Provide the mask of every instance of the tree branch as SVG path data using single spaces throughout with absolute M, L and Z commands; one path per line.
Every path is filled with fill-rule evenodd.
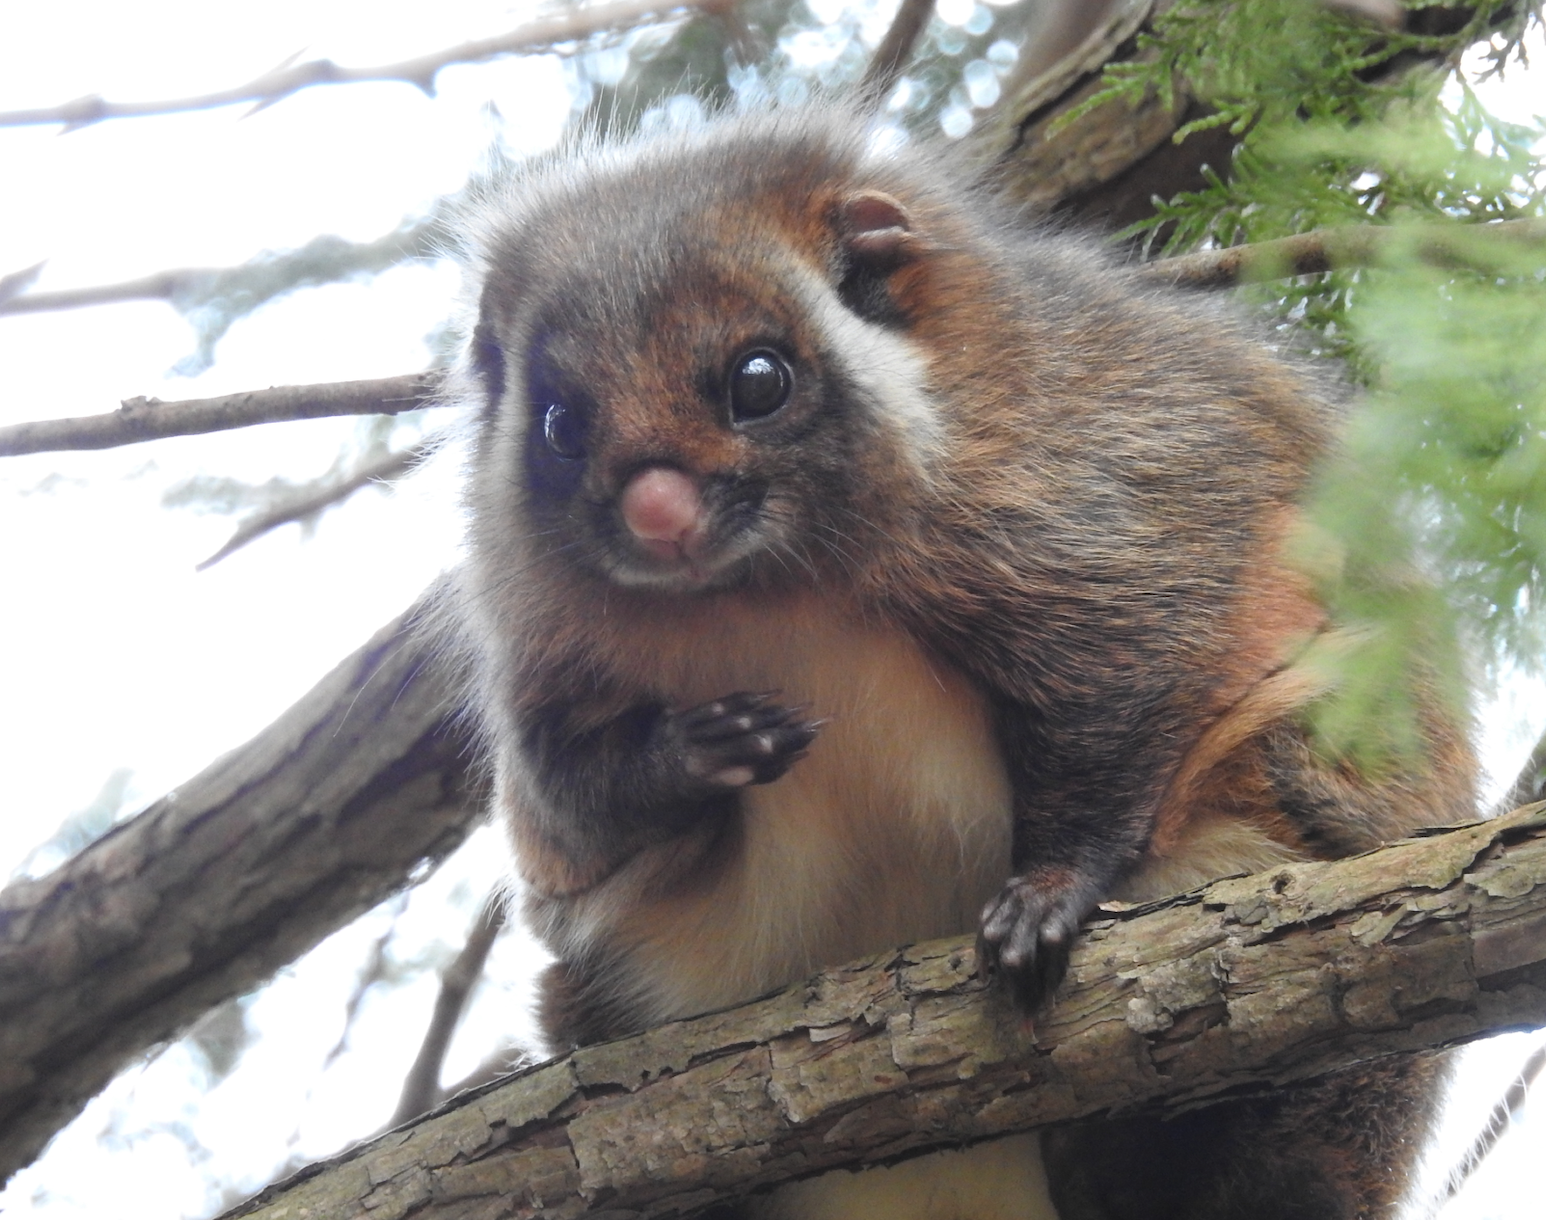
M 897 12 L 872 57 L 857 87 L 857 94 L 871 106 L 879 105 L 895 83 L 912 54 L 918 39 L 934 12 L 936 0 L 902 0 Z
M 462 841 L 481 805 L 468 776 L 467 743 L 451 717 L 449 690 L 430 662 L 411 610 L 347 659 L 273 725 L 43 878 L 17 881 L 0 892 L 0 1179 L 27 1162 L 123 1065 L 227 998 L 244 992 L 400 887 L 418 863 L 440 860 Z
M 265 423 L 358 414 L 396 414 L 438 405 L 439 374 L 431 371 L 380 379 L 275 387 L 212 398 L 167 402 L 143 396 L 124 400 L 118 411 L 102 415 L 27 422 L 0 428 L 0 457 L 51 451 L 95 450 L 175 436 L 209 433 Z
M 1255 877 L 1226 880 L 1168 901 L 1112 910 L 1085 928 L 1055 1009 L 1033 1028 L 978 982 L 970 940 L 932 942 L 831 971 L 771 998 L 582 1050 L 458 1099 L 416 1125 L 378 1137 L 272 1187 L 227 1214 L 227 1220 L 305 1215 L 430 1220 L 497 1213 L 510 1218 L 690 1214 L 753 1190 L 826 1169 L 889 1162 L 907 1154 L 1157 1102 L 1194 1104 L 1305 1079 L 1378 1056 L 1449 1044 L 1546 1020 L 1546 806 L 1533 806 L 1505 818 L 1411 841 L 1350 860 L 1289 865 Z
M 349 477 L 252 515 L 240 523 L 230 538 L 214 553 L 196 565 L 196 570 L 203 571 L 265 534 L 288 523 L 302 521 L 341 503 L 366 486 L 390 482 L 411 470 L 433 447 L 433 442 L 422 441 L 365 465 Z
M 576 41 L 607 30 L 635 27 L 651 16 L 663 20 L 676 13 L 692 10 L 712 11 L 726 5 L 729 0 L 616 0 L 612 3 L 583 8 L 536 21 L 501 35 L 472 41 L 392 64 L 360 68 L 345 68 L 326 58 L 294 64 L 288 61 L 245 85 L 200 95 L 163 101 L 113 103 L 93 94 L 59 106 L 0 112 L 0 127 L 62 124 L 67 132 L 109 119 L 160 115 L 250 103 L 257 109 L 266 108 L 308 87 L 378 81 L 396 81 L 410 84 L 433 96 L 438 71 L 453 64 L 474 63 L 513 54 L 534 52 L 560 43 Z
M 1410 256 L 1443 266 L 1489 270 L 1497 268 L 1499 245 L 1541 245 L 1546 256 L 1546 219 L 1524 219 L 1475 225 L 1437 223 L 1388 226 L 1364 225 L 1330 228 L 1254 244 L 1200 251 L 1147 264 L 1143 272 L 1153 279 L 1188 288 L 1219 289 L 1242 283 L 1319 273 L 1342 267 L 1370 267 L 1396 254 Z
M 440 988 L 430 1022 L 417 1056 L 407 1075 L 397 1108 L 388 1125 L 398 1126 L 424 1113 L 442 1099 L 439 1078 L 445 1056 L 467 1000 L 482 974 L 488 955 L 505 923 L 505 896 L 501 889 L 487 897 L 460 953 L 441 975 Z
M 30 422 L 0 428 L 0 457 L 45 451 L 103 448 L 171 436 L 208 432 L 276 421 L 349 414 L 392 413 L 439 405 L 434 372 L 378 380 L 275 388 L 209 399 L 166 403 L 146 398 L 126 399 L 119 411 L 105 415 Z M 1220 289 L 1247 282 L 1323 272 L 1334 267 L 1372 266 L 1399 252 L 1442 265 L 1487 270 L 1497 269 L 1499 248 L 1546 244 L 1546 219 L 1523 219 L 1479 225 L 1424 224 L 1399 226 L 1355 226 L 1327 229 L 1266 242 L 1197 252 L 1146 264 L 1140 271 L 1145 277 L 1187 288 Z
M 984 161 L 994 167 L 1007 193 L 1037 212 L 1049 212 L 1094 189 L 1110 183 L 1167 140 L 1179 126 L 1182 118 L 1151 98 L 1135 110 L 1122 103 L 1105 105 L 1068 124 L 1061 118 L 1103 87 L 1100 73 L 1152 18 L 1154 0 L 1116 0 L 1075 46 L 1049 64 L 1031 48 L 1026 61 L 1034 73 L 1008 81 L 1001 101 L 972 135 Z
M 18 292 L 0 298 L 0 316 L 59 311 L 140 300 L 172 300 L 176 297 L 206 287 L 229 268 L 182 268 L 157 272 L 143 277 L 118 283 L 39 292 Z M 42 269 L 41 263 L 28 271 Z
M 1136 39 L 1168 5 L 1164 0 L 1106 0 L 1103 12 L 1073 49 L 1049 62 L 1036 46 L 1025 49 L 1025 75 L 1007 81 L 1000 101 L 971 134 L 983 164 L 991 166 L 1007 193 L 1035 213 L 1057 213 L 1085 224 L 1115 231 L 1154 216 L 1153 200 L 1205 189 L 1204 166 L 1226 175 L 1239 138 L 1224 125 L 1192 134 L 1178 145 L 1172 138 L 1180 126 L 1209 112 L 1179 91 L 1173 108 L 1151 93 L 1135 103 L 1111 99 L 1069 123 L 1065 117 L 1106 86 L 1101 74 L 1108 64 L 1119 61 L 1142 62 L 1148 53 L 1139 50 Z M 1388 60 L 1371 70 L 1374 79 L 1401 73 L 1420 61 L 1438 63 L 1438 53 L 1424 57 L 1415 52 Z M 1330 0 L 1335 8 L 1358 9 L 1377 21 L 1384 0 Z M 1466 10 L 1445 8 L 1405 13 L 1409 22 L 1436 15 L 1459 21 Z M 1515 10 L 1506 7 L 1496 14 L 1499 24 L 1512 18 Z M 1077 7 L 1080 15 L 1093 7 L 1093 0 Z

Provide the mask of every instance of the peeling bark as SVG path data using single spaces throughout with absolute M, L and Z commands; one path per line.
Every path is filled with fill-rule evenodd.
M 1447 1045 L 1546 1021 L 1546 815 L 1543 803 L 1498 819 L 1403 843 L 1348 860 L 1288 865 L 1254 877 L 1224 880 L 1171 900 L 1105 911 L 1085 928 L 1055 1007 L 1032 1027 L 978 979 L 970 940 L 930 942 L 829 971 L 773 997 L 583 1050 L 462 1096 L 418 1123 L 386 1134 L 265 1190 L 225 1219 L 457 1217 L 637 1217 L 688 1214 L 756 1189 L 831 1168 L 882 1163 L 916 1152 L 1094 1115 L 1269 1089 L 1382 1055 Z
M 469 788 L 466 743 L 448 718 L 449 694 L 412 627 L 413 611 L 380 632 L 265 731 L 41 879 L 16 881 L 0 893 L 0 1178 L 22 1166 L 127 1063 L 229 997 L 242 993 L 405 884 L 417 864 L 439 861 L 464 839 L 481 803 Z

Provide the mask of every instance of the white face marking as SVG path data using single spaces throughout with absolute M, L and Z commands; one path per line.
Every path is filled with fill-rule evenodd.
M 946 454 L 945 424 L 930 392 L 927 362 L 916 344 L 884 327 L 858 317 L 841 302 L 833 288 L 812 270 L 797 278 L 794 291 L 822 334 L 828 336 L 844 374 L 861 388 L 881 419 L 895 427 L 898 438 L 920 477 L 927 479 Z

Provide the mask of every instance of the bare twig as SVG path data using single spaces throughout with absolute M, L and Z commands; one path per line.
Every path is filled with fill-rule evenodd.
M 878 105 L 893 86 L 912 53 L 918 39 L 934 12 L 935 0 L 902 0 L 890 26 L 878 46 L 858 86 L 858 94 L 871 105 Z
M 423 372 L 381 379 L 275 387 L 212 398 L 168 402 L 140 397 L 125 400 L 118 411 L 102 415 L 27 422 L 0 428 L 0 457 L 51 451 L 100 449 L 175 436 L 209 433 L 265 423 L 359 414 L 396 414 L 437 405 L 438 373 Z
M 197 565 L 195 570 L 204 571 L 249 543 L 282 525 L 306 519 L 342 502 L 367 485 L 388 482 L 407 472 L 433 448 L 432 442 L 423 441 L 369 463 L 348 478 L 277 505 L 254 515 L 241 522 L 230 538 L 220 549 Z
M 1426 1214 L 1431 1220 L 1441 1208 L 1456 1196 L 1509 1128 L 1515 1113 L 1524 1105 L 1531 1087 L 1546 1065 L 1546 1044 L 1542 1044 L 1530 1055 L 1509 1087 L 1494 1106 L 1487 1121 L 1464 1156 L 1450 1172 L 1444 1185 L 1430 1204 Z
M 20 292 L 0 299 L 0 316 L 55 311 L 140 300 L 169 300 L 212 282 L 224 270 L 212 268 L 184 268 L 157 272 L 143 277 L 117 283 L 40 292 Z M 40 270 L 43 264 L 38 264 L 32 271 Z
M 26 291 L 36 281 L 44 266 L 45 262 L 39 262 L 26 268 L 0 276 L 0 307 Z
M 400 893 L 393 898 L 391 916 L 387 926 L 373 941 L 344 1006 L 343 1022 L 338 1037 L 324 1058 L 321 1071 L 325 1072 L 347 1049 L 364 997 L 376 983 L 384 981 L 388 974 L 387 950 L 397 933 L 399 922 L 406 908 L 408 894 Z
M 535 51 L 560 43 L 573 42 L 607 30 L 635 26 L 651 15 L 660 18 L 688 10 L 713 10 L 723 6 L 727 0 L 616 0 L 609 4 L 576 9 L 524 25 L 502 35 L 472 41 L 393 64 L 360 68 L 343 68 L 328 58 L 283 64 L 245 85 L 195 96 L 160 101 L 115 103 L 93 94 L 59 106 L 0 112 L 0 127 L 62 124 L 67 132 L 107 119 L 151 116 L 249 103 L 259 110 L 311 86 L 394 80 L 416 86 L 432 96 L 438 71 L 452 64 L 479 62 L 508 55 Z
M 418 1054 L 406 1077 L 398 1106 L 388 1126 L 395 1127 L 425 1113 L 443 1098 L 438 1082 L 443 1061 L 467 1000 L 482 974 L 489 953 L 505 921 L 504 891 L 497 889 L 486 898 L 462 951 L 441 975 L 440 988 L 431 1019 Z
M 119 411 L 106 415 L 31 422 L 0 428 L 0 457 L 46 451 L 104 448 L 167 437 L 224 430 L 277 421 L 351 414 L 394 413 L 439 405 L 433 372 L 377 380 L 273 388 L 210 399 L 165 403 L 145 398 L 127 399 Z M 1394 249 L 1408 249 L 1420 258 L 1442 265 L 1496 268 L 1500 240 L 1519 245 L 1546 244 L 1546 219 L 1524 219 L 1479 225 L 1353 226 L 1323 230 L 1261 243 L 1193 253 L 1148 264 L 1140 272 L 1147 278 L 1188 288 L 1225 288 L 1243 282 L 1317 273 L 1336 267 L 1372 265 Z
M 1454 266 L 1480 266 L 1491 269 L 1497 259 L 1489 256 L 1490 243 L 1500 238 L 1519 243 L 1546 243 L 1546 219 L 1524 219 L 1476 225 L 1427 224 L 1406 226 L 1359 225 L 1325 229 L 1266 242 L 1198 252 L 1157 261 L 1144 268 L 1146 276 L 1183 287 L 1205 289 L 1229 287 L 1239 283 L 1319 273 L 1338 267 L 1372 266 L 1393 249 L 1408 250 L 1425 261 Z

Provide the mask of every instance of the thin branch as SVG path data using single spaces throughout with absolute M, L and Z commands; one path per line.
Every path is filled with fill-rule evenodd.
M 496 889 L 485 900 L 464 946 L 454 961 L 443 972 L 433 1013 L 418 1054 L 406 1077 L 398 1106 L 388 1126 L 396 1127 L 428 1111 L 443 1098 L 438 1083 L 444 1059 L 468 998 L 483 972 L 488 955 L 505 922 L 505 901 L 503 889 Z
M 273 422 L 362 414 L 394 414 L 440 405 L 436 396 L 440 377 L 432 371 L 380 379 L 275 387 L 205 399 L 166 402 L 153 398 L 138 397 L 124 400 L 118 411 L 102 415 L 27 422 L 0 428 L 0 457 L 51 451 L 95 450 L 176 436 L 201 434 Z
M 286 524 L 307 519 L 343 502 L 367 485 L 388 483 L 408 471 L 433 448 L 433 441 L 421 441 L 402 450 L 391 453 L 363 467 L 350 477 L 267 509 L 244 520 L 220 549 L 197 565 L 196 570 L 203 571 L 265 534 Z
M 0 281 L 0 317 L 77 309 L 135 301 L 165 301 L 195 328 L 197 350 L 179 362 L 178 370 L 201 371 L 212 363 L 214 347 L 234 322 L 274 299 L 302 289 L 370 277 L 410 260 L 434 261 L 444 254 L 445 229 L 443 199 L 425 215 L 406 218 L 389 232 L 371 241 L 353 242 L 333 234 L 320 235 L 293 249 L 263 250 L 241 264 L 226 267 L 165 269 L 133 280 L 49 291 L 22 291 L 28 284 L 19 282 L 14 292 L 5 292 L 6 281 Z
M 1509 1087 L 1494 1106 L 1486 1123 L 1465 1155 L 1450 1173 L 1442 1189 L 1430 1204 L 1427 1213 L 1430 1220 L 1458 1194 L 1510 1127 L 1514 1116 L 1526 1101 L 1530 1089 L 1546 1064 L 1546 1044 L 1542 1044 L 1530 1055 Z
M 1402 5 L 1395 0 L 1319 0 L 1325 7 L 1342 12 L 1356 19 L 1365 21 L 1389 30 L 1397 31 L 1403 28 L 1406 12 Z
M 1394 251 L 1410 252 L 1426 261 L 1445 266 L 1495 268 L 1495 241 L 1505 240 L 1519 245 L 1546 243 L 1546 219 L 1523 219 L 1477 225 L 1426 224 L 1406 226 L 1359 225 L 1325 229 L 1260 243 L 1202 251 L 1157 261 L 1144 267 L 1142 272 L 1152 279 L 1192 289 L 1228 288 L 1237 284 L 1325 272 L 1340 267 L 1371 267 Z
M 374 939 L 344 1005 L 343 1020 L 338 1036 L 323 1060 L 320 1072 L 326 1072 L 346 1051 L 366 995 L 375 984 L 386 980 L 389 972 L 388 949 L 397 934 L 400 920 L 407 907 L 407 894 L 399 893 L 392 901 L 391 917 L 385 929 Z
M 265 1190 L 226 1218 L 408 1216 L 436 1220 L 495 1214 L 511 1218 L 694 1214 L 800 1175 L 877 1163 L 1041 1126 L 1161 1104 L 1193 1106 L 1283 1087 L 1379 1057 L 1457 1043 L 1546 1020 L 1546 884 L 1546 807 L 1536 807 L 1345 860 L 1287 865 L 1253 877 L 1229 879 L 1173 899 L 1103 912 L 1083 929 L 1055 1006 L 1032 1025 L 978 978 L 971 939 L 932 941 L 827 971 L 776 996 L 581 1050 L 460 1098 L 415 1124 L 371 1140 Z
M 436 396 L 436 373 L 421 373 L 379 380 L 273 388 L 210 399 L 166 403 L 146 398 L 127 399 L 119 411 L 106 415 L 29 422 L 0 428 L 0 457 L 46 451 L 97 449 L 167 437 L 224 430 L 277 421 L 351 414 L 391 413 L 442 405 Z M 1222 289 L 1244 282 L 1318 273 L 1335 267 L 1370 266 L 1399 249 L 1440 265 L 1496 269 L 1499 243 L 1521 246 L 1546 244 L 1546 219 L 1523 219 L 1479 225 L 1353 226 L 1323 230 L 1256 244 L 1202 251 L 1146 264 L 1138 272 L 1147 279 L 1193 289 Z
M 111 284 L 38 292 L 24 292 L 0 299 L 0 316 L 56 311 L 141 300 L 170 300 L 211 283 L 226 269 L 214 268 L 182 268 L 157 272 L 143 277 Z M 41 270 L 41 262 L 34 270 Z
M 875 51 L 857 88 L 859 96 L 871 106 L 878 106 L 892 88 L 912 54 L 918 39 L 935 11 L 935 0 L 902 0 L 892 22 Z
M 27 291 L 37 279 L 45 265 L 46 260 L 0 277 L 0 306 Z
M 617 0 L 613 3 L 584 8 L 538 20 L 501 35 L 466 42 L 449 48 L 385 66 L 345 68 L 326 58 L 294 64 L 287 61 L 245 85 L 200 95 L 161 101 L 114 103 L 93 94 L 59 106 L 0 112 L 0 127 L 62 124 L 68 132 L 108 119 L 139 117 L 209 109 L 247 103 L 260 110 L 311 86 L 383 81 L 410 83 L 433 97 L 437 72 L 453 64 L 480 62 L 512 54 L 529 53 L 613 29 L 633 27 L 652 16 L 663 20 L 682 11 L 718 9 L 728 0 Z

